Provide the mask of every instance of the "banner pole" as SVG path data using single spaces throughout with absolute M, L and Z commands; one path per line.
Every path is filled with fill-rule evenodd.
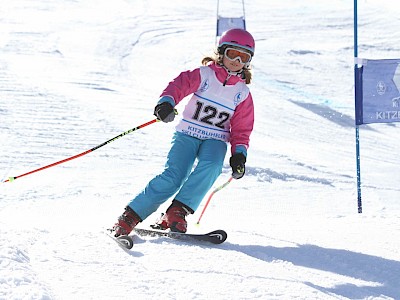
M 358 9 L 357 0 L 354 0 L 354 54 L 355 62 L 354 69 L 355 91 L 355 102 L 356 104 L 359 85 L 358 74 L 359 71 L 358 66 L 358 13 Z M 360 154 L 359 131 L 359 126 L 356 121 L 356 156 L 357 178 L 357 197 L 358 213 L 362 213 L 362 208 L 361 187 L 361 171 L 360 164 L 361 166 L 360 158 Z M 356 118 L 357 121 L 357 115 Z

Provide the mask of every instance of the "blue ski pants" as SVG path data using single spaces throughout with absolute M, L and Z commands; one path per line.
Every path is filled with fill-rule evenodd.
M 159 206 L 174 195 L 176 199 L 195 211 L 222 171 L 223 164 L 227 149 L 227 144 L 223 141 L 211 139 L 203 140 L 198 139 L 176 131 L 173 137 L 172 146 L 168 154 L 164 171 L 152 179 L 147 185 L 144 190 L 137 195 L 128 205 L 144 220 L 151 214 L 157 210 Z M 197 158 L 197 163 L 193 170 L 196 160 Z

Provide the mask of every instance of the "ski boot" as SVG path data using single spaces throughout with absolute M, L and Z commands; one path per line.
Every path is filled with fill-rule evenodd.
M 165 230 L 169 228 L 171 231 L 176 232 L 185 233 L 187 230 L 187 222 L 185 219 L 185 217 L 194 211 L 187 206 L 177 200 L 173 200 L 173 202 L 166 212 L 155 225 L 152 226 L 153 229 Z
M 124 213 L 118 218 L 118 222 L 115 224 L 111 230 L 114 234 L 115 238 L 116 237 L 123 235 L 128 235 L 138 223 L 142 221 L 140 217 L 128 206 L 127 206 Z

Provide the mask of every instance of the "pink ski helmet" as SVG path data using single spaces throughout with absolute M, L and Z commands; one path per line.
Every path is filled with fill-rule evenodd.
M 225 45 L 228 46 L 228 45 L 235 46 L 248 50 L 251 54 L 252 56 L 254 55 L 255 47 L 255 43 L 254 39 L 251 34 L 247 31 L 243 29 L 235 28 L 236 29 L 231 29 L 223 33 L 219 41 L 219 45 L 218 47 L 219 51 L 223 52 L 222 48 L 223 49 Z

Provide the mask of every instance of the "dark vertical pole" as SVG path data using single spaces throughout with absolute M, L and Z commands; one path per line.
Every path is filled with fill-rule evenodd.
M 355 64 L 354 69 L 355 91 L 355 103 L 359 92 L 360 85 L 359 87 L 360 82 L 359 77 L 359 71 L 357 59 L 358 59 L 358 13 L 357 0 L 354 0 L 354 52 Z M 361 181 L 360 158 L 360 154 L 359 131 L 359 126 L 356 121 L 356 154 L 357 176 L 357 195 L 358 213 L 362 213 L 362 208 L 361 187 Z M 356 118 L 357 121 L 357 115 Z

